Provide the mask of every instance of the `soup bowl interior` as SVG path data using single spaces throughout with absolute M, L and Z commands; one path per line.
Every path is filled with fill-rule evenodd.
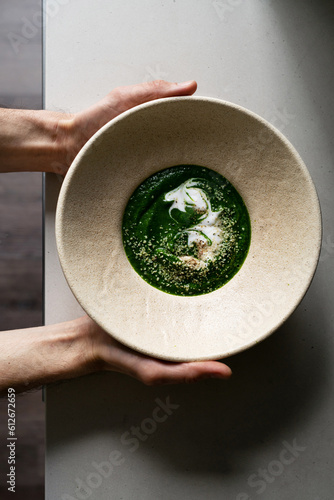
M 298 154 L 283 135 L 257 115 L 238 106 L 219 100 L 201 97 L 182 97 L 157 100 L 129 110 L 107 124 L 90 139 L 75 159 L 63 183 L 58 202 L 56 218 L 56 235 L 59 257 L 68 284 L 82 307 L 102 328 L 125 345 L 152 356 L 169 360 L 220 359 L 250 347 L 265 338 L 282 324 L 295 309 L 306 292 L 315 271 L 320 251 L 321 225 L 319 204 L 315 189 L 307 169 Z M 251 222 L 251 241 L 248 254 L 239 272 L 224 286 L 210 293 L 191 297 L 176 296 L 158 290 L 142 279 L 131 266 L 124 251 L 122 237 L 122 221 L 125 208 L 132 193 L 147 177 L 163 169 L 182 164 L 199 165 L 212 169 L 227 178 L 239 192 L 247 207 Z

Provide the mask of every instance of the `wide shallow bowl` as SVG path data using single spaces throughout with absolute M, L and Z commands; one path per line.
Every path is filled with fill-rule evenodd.
M 267 337 L 285 321 L 301 301 L 313 277 L 319 256 L 321 239 L 321 218 L 317 194 L 307 169 L 296 151 L 282 134 L 256 114 L 230 103 L 205 97 L 181 97 L 162 99 L 135 107 L 108 123 L 87 142 L 74 161 L 62 185 L 56 213 L 56 238 L 61 265 L 69 285 L 81 306 L 100 326 L 125 345 L 152 356 L 170 360 L 220 359 L 248 348 Z M 241 194 L 249 212 L 252 230 L 249 253 L 239 272 L 224 287 L 205 295 L 185 297 L 168 294 L 149 285 L 132 268 L 123 249 L 121 228 L 124 210 L 131 194 L 147 177 L 162 169 L 181 164 L 196 164 L 215 170 L 227 178 Z

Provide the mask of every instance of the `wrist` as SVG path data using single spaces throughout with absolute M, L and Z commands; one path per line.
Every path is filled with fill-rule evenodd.
M 73 378 L 93 372 L 97 370 L 99 362 L 95 354 L 93 345 L 94 333 L 92 327 L 93 323 L 87 315 L 74 320 L 50 326 L 50 334 L 48 338 L 49 346 L 55 346 L 59 363 L 53 363 L 57 370 L 52 374 L 57 380 Z
M 80 138 L 75 122 L 74 115 L 69 115 L 61 114 L 54 117 L 55 121 L 54 125 L 55 135 L 54 143 L 55 147 L 55 156 L 50 165 L 51 169 L 50 171 L 57 174 L 65 175 L 76 155 L 79 151 L 84 143 Z
M 0 371 L 0 394 L 10 386 L 19 392 L 38 387 L 42 385 L 87 374 L 97 370 L 97 360 L 94 355 L 91 328 L 88 319 L 84 317 L 76 320 L 48 326 L 1 332 Z
M 52 162 L 52 171 L 57 174 L 65 175 L 74 159 L 80 150 L 95 132 L 95 129 L 91 130 L 91 129 L 82 118 L 80 113 L 73 115 L 65 115 L 61 116 L 57 119 L 56 130 L 56 147 L 58 154 L 58 159 Z

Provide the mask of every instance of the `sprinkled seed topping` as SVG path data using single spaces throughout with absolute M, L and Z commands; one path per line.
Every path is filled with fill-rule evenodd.
M 247 210 L 240 196 L 235 189 L 223 176 L 207 168 L 190 165 L 183 165 L 166 169 L 151 176 L 139 186 L 130 199 L 126 208 L 123 221 L 123 240 L 125 251 L 131 264 L 141 277 L 149 283 L 163 291 L 174 294 L 187 296 L 208 293 L 224 285 L 240 268 L 247 254 L 250 241 L 250 224 Z

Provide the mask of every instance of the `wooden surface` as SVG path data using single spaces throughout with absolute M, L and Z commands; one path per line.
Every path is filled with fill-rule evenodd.
M 1 174 L 0 179 L 0 330 L 29 327 L 42 324 L 42 178 L 40 174 Z M 41 77 L 42 73 L 41 54 L 41 30 L 36 28 L 19 48 L 18 53 L 14 51 L 7 36 L 12 33 L 22 36 L 25 20 L 32 22 L 41 10 L 41 0 L 1 0 L 0 11 L 0 105 L 12 108 L 38 108 L 42 107 L 41 92 Z M 7 434 L 7 399 L 0 400 L 0 499 L 14 498 L 18 500 L 42 500 L 44 496 L 44 407 L 41 390 L 17 397 L 16 415 L 17 433 L 17 468 L 16 495 L 8 492 L 6 484 L 6 474 L 8 473 L 6 440 Z
M 42 325 L 42 195 L 41 174 L 25 173 L 23 174 L 1 174 L 0 179 L 0 331 Z M 41 391 L 18 396 L 16 412 L 17 440 L 17 487 L 16 500 L 31 498 L 38 500 L 44 498 L 44 407 Z M 4 478 L 8 471 L 7 460 L 8 452 L 5 441 L 7 434 L 7 402 L 4 398 L 0 403 L 0 498 L 4 499 L 9 495 Z
M 40 325 L 42 320 L 41 312 L 42 308 L 42 211 L 42 183 L 41 174 L 35 173 L 14 173 L 10 174 L 2 174 L 0 178 L 0 303 L 0 320 L 1 330 Z

